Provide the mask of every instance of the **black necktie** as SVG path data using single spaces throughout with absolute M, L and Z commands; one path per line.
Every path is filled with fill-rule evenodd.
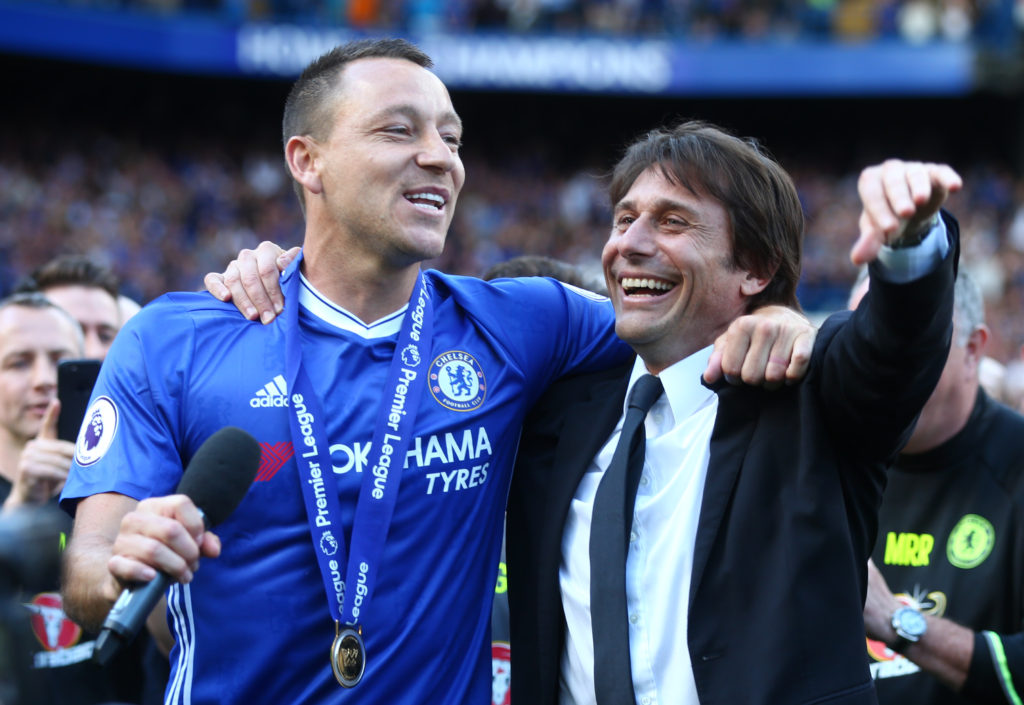
M 644 420 L 647 413 L 663 392 L 662 382 L 656 377 L 648 374 L 640 378 L 632 389 L 620 437 L 611 461 L 599 485 L 594 502 L 589 549 L 591 574 L 590 590 L 594 657 L 595 685 L 598 705 L 622 705 L 635 702 L 631 672 L 629 644 L 625 568 L 635 498 L 645 456 Z

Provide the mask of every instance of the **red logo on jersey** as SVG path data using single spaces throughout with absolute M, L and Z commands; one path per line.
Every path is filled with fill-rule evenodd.
M 875 662 L 891 661 L 899 657 L 899 654 L 890 649 L 884 642 L 866 638 L 866 643 L 868 654 Z
M 291 442 L 281 442 L 273 444 L 260 442 L 261 454 L 260 462 L 255 481 L 260 482 L 269 481 L 294 454 L 294 449 Z
M 511 700 L 510 693 L 510 649 L 508 643 L 495 641 L 492 645 L 492 705 L 510 705 Z
M 25 605 L 31 613 L 30 620 L 33 631 L 43 648 L 49 651 L 67 648 L 75 645 L 81 637 L 82 630 L 79 626 L 66 617 L 62 608 L 62 599 L 59 593 L 42 593 L 35 596 L 32 601 Z

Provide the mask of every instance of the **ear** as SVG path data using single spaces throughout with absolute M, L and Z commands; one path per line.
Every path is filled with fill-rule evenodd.
M 990 332 L 986 325 L 980 325 L 970 335 L 965 345 L 965 351 L 968 358 L 974 366 L 979 365 L 982 358 L 990 336 Z
M 307 136 L 293 136 L 288 141 L 285 148 L 286 161 L 292 176 L 306 190 L 314 194 L 322 193 L 322 181 L 320 177 L 318 154 L 319 146 L 314 138 Z
M 771 280 L 771 277 L 758 277 L 749 272 L 745 272 L 745 276 L 740 285 L 740 291 L 743 296 L 748 297 L 754 296 L 764 290 Z

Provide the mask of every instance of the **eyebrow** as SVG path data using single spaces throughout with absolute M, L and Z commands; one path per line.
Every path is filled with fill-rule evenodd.
M 688 205 L 678 200 L 667 197 L 660 197 L 653 203 L 653 210 L 660 212 L 675 210 L 681 211 L 692 217 L 697 217 L 701 214 L 696 210 Z M 614 212 L 618 212 L 622 210 L 638 210 L 635 200 L 624 198 L 617 203 L 614 208 Z
M 386 107 L 375 114 L 373 118 L 377 119 L 396 114 L 404 116 L 412 120 L 420 120 L 423 116 L 422 111 L 412 104 L 398 104 Z M 460 133 L 463 131 L 463 124 L 460 117 L 452 110 L 447 110 L 439 116 L 438 122 L 442 124 L 452 123 Z
M 0 362 L 6 362 L 12 359 L 28 357 L 36 357 L 40 355 L 49 356 L 59 355 L 67 353 L 76 353 L 76 348 L 69 346 L 59 346 L 57 347 L 40 349 L 33 347 L 23 348 L 19 348 L 7 351 L 0 355 Z

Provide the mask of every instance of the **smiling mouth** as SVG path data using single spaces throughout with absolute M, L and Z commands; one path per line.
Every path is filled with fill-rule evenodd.
M 658 296 L 672 289 L 675 285 L 664 281 L 648 278 L 625 277 L 619 282 L 626 296 Z
M 403 196 L 416 207 L 432 212 L 442 211 L 447 201 L 443 197 L 437 194 L 424 192 L 420 193 L 410 193 Z

